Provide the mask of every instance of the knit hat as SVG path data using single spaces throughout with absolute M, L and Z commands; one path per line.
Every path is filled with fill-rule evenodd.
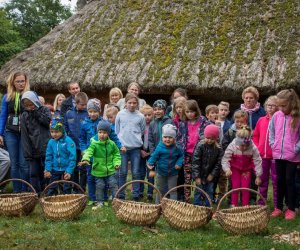
M 157 100 L 156 100 L 153 105 L 153 108 L 157 107 L 162 109 L 165 110 L 167 109 L 167 104 L 165 100 L 161 99 Z
M 95 98 L 88 100 L 87 106 L 87 110 L 92 109 L 98 111 L 100 114 L 101 110 L 101 101 L 99 99 Z
M 108 121 L 104 120 L 100 120 L 102 121 L 99 121 L 97 128 L 97 131 L 102 130 L 106 131 L 108 134 L 109 136 L 111 132 L 111 125 Z
M 211 124 L 207 126 L 206 126 L 204 130 L 204 137 L 206 138 L 210 138 L 216 140 L 218 140 L 219 139 L 220 129 L 218 126 Z
M 174 138 L 176 138 L 176 133 L 177 129 L 174 125 L 170 124 L 167 124 L 163 126 L 162 129 L 162 136 L 168 136 Z
M 63 134 L 65 130 L 64 131 L 64 127 L 63 123 L 59 117 L 55 118 L 53 118 L 50 123 L 50 129 L 52 130 L 61 131 Z

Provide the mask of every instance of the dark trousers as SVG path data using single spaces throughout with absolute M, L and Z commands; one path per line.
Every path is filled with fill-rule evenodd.
M 79 184 L 84 191 L 86 190 L 87 178 L 87 172 L 86 167 L 78 167 L 77 165 L 81 160 L 81 151 L 77 149 L 76 151 L 77 157 L 76 167 L 75 167 L 72 180 L 76 183 Z M 80 193 L 80 191 L 75 188 L 75 192 Z
M 44 177 L 44 167 L 45 158 L 43 157 L 39 158 L 33 159 L 32 160 L 28 162 L 30 167 L 30 182 L 38 194 L 42 192 L 45 186 Z
M 54 169 L 51 173 L 50 183 L 51 183 L 55 181 L 62 180 L 64 177 L 65 171 L 54 171 Z M 48 195 L 50 196 L 57 195 L 58 193 L 58 185 L 56 184 L 52 186 L 51 186 L 48 191 Z M 63 189 L 62 189 L 64 194 L 70 194 L 71 192 L 71 185 L 66 183 L 67 184 L 63 184 Z
M 295 181 L 296 191 L 296 208 L 299 208 L 300 206 L 300 168 L 297 168 L 296 173 Z
M 287 201 L 288 209 L 293 211 L 295 210 L 296 196 L 296 189 L 295 180 L 297 167 L 297 163 L 292 162 L 285 160 L 275 160 L 277 177 L 277 208 L 281 210 L 283 209 L 283 200 L 286 193 L 287 197 Z

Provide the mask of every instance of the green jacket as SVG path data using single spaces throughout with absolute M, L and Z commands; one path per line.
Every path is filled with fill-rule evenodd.
M 92 175 L 96 177 L 106 177 L 114 174 L 115 172 L 115 167 L 121 165 L 121 157 L 120 152 L 118 148 L 114 142 L 112 140 L 108 139 L 105 141 L 99 141 L 96 134 L 96 136 L 91 139 L 91 143 L 87 150 L 85 151 L 83 156 L 82 161 L 89 161 L 93 157 L 92 171 Z

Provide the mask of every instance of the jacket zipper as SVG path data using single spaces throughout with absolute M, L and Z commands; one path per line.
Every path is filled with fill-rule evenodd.
M 57 148 L 58 162 L 59 169 L 61 172 L 61 164 L 60 159 L 59 146 L 59 140 L 57 143 Z
M 106 159 L 106 163 L 107 175 L 108 177 L 108 173 L 107 160 L 107 140 L 105 143 Z
M 269 130 L 270 129 L 267 129 L 265 142 L 264 145 L 264 158 L 266 158 L 267 143 L 268 140 Z
M 283 133 L 281 145 L 280 159 L 282 159 L 283 155 L 283 147 L 285 135 L 286 125 L 286 116 L 284 116 L 284 122 Z
M 171 169 L 170 162 L 171 158 L 172 160 L 172 148 L 169 149 L 170 151 L 168 162 L 168 176 L 170 176 Z

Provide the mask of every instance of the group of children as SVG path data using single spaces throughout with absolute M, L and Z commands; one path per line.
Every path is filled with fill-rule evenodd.
M 73 180 L 85 190 L 87 184 L 90 203 L 97 208 L 103 206 L 109 198 L 109 194 L 114 197 L 118 188 L 126 183 L 129 166 L 129 161 L 133 180 L 143 180 L 146 176 L 150 183 L 154 183 L 163 196 L 168 190 L 181 184 L 191 184 L 194 180 L 196 185 L 208 193 L 209 197 L 214 201 L 224 195 L 228 188 L 250 188 L 253 175 L 263 197 L 267 198 L 269 175 L 271 170 L 273 185 L 274 217 L 282 215 L 284 201 L 288 208 L 285 214 L 286 219 L 295 219 L 295 208 L 299 207 L 299 202 L 300 122 L 300 101 L 294 90 L 283 90 L 275 96 L 269 97 L 265 104 L 266 116 L 259 118 L 254 131 L 248 126 L 249 112 L 239 110 L 234 113 L 232 120 L 228 120 L 229 110 L 229 103 L 223 101 L 217 105 L 208 105 L 205 110 L 205 116 L 201 115 L 197 101 L 188 99 L 183 89 L 176 89 L 172 95 L 173 103 L 169 107 L 165 100 L 156 100 L 151 107 L 143 99 L 137 98 L 141 87 L 136 83 L 132 83 L 125 98 L 117 87 L 110 91 L 110 104 L 105 107 L 104 120 L 101 114 L 101 102 L 97 99 L 89 99 L 83 91 L 76 94 L 74 107 L 62 116 L 52 116 L 48 109 L 40 105 L 34 92 L 28 91 L 22 95 L 22 103 L 25 109 L 21 118 L 21 132 L 24 137 L 25 158 L 34 161 L 36 172 L 32 184 L 40 193 L 45 178 L 50 178 L 50 182 L 60 179 Z M 170 193 L 170 198 L 191 202 L 191 189 L 187 187 Z M 132 189 L 133 200 L 138 201 L 144 196 L 144 184 L 134 183 Z M 195 189 L 194 204 L 209 206 L 208 200 Z M 236 206 L 240 203 L 238 193 L 233 192 L 230 199 L 230 206 Z M 242 205 L 249 205 L 249 191 L 242 191 L 241 200 Z M 153 188 L 147 187 L 147 200 L 153 201 Z M 48 191 L 50 195 L 55 195 L 58 190 L 54 187 Z M 125 199 L 126 193 L 123 189 L 119 194 L 119 198 Z M 215 194 L 219 185 L 219 196 Z M 263 204 L 264 200 L 260 199 L 258 203 Z M 160 202 L 157 194 L 156 203 Z M 70 192 L 67 185 L 65 191 Z

